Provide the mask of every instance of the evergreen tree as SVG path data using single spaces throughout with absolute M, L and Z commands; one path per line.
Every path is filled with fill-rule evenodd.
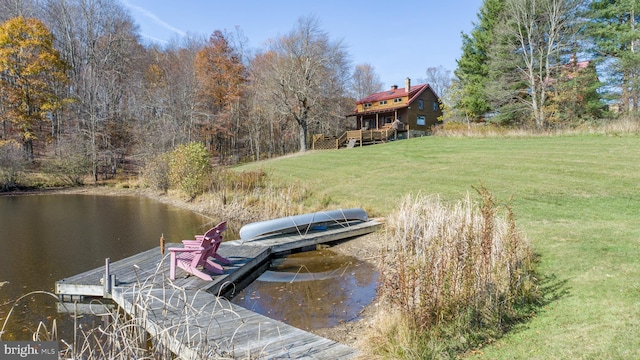
M 615 94 L 618 96 L 622 111 L 637 110 L 640 99 L 640 36 L 638 26 L 640 19 L 640 0 L 592 0 L 584 17 L 588 18 L 586 32 L 593 45 L 592 50 L 605 71 L 605 75 L 608 83 L 616 88 Z
M 489 50 L 493 41 L 495 27 L 499 20 L 504 8 L 504 2 L 500 0 L 484 0 L 478 15 L 478 21 L 470 35 L 462 34 L 462 56 L 457 61 L 458 68 L 453 72 L 459 81 L 461 95 L 455 107 L 474 120 L 490 110 L 486 88 L 489 72 L 488 64 L 489 58 Z

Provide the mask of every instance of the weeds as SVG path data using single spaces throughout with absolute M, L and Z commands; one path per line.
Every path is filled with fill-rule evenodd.
M 171 283 L 165 278 L 161 263 L 155 272 L 141 273 L 136 282 L 131 288 L 121 293 L 128 311 L 118 307 L 114 310 L 92 314 L 103 318 L 103 323 L 97 328 L 86 328 L 78 323 L 79 315 L 76 303 L 63 305 L 74 321 L 74 335 L 71 341 L 59 338 L 58 327 L 55 319 L 49 327 L 43 322 L 39 323 L 31 339 L 35 341 L 59 341 L 61 345 L 60 358 L 68 359 L 170 359 L 179 354 L 181 358 L 198 359 L 227 359 L 234 358 L 233 339 L 226 339 L 217 344 L 208 340 L 208 333 L 216 330 L 217 324 L 215 320 L 221 316 L 236 316 L 240 325 L 239 315 L 234 312 L 228 300 L 210 295 L 202 291 L 192 293 Z M 0 333 L 0 340 L 7 324 L 11 319 L 13 310 L 21 301 L 34 295 L 45 294 L 58 300 L 58 295 L 49 292 L 35 291 L 24 295 L 17 299 L 4 321 Z M 95 308 L 104 308 L 95 303 Z
M 379 288 L 381 300 L 394 310 L 389 316 L 399 318 L 388 323 L 390 327 L 382 331 L 389 340 L 383 344 L 377 339 L 379 352 L 393 357 L 408 358 L 437 358 L 473 348 L 500 336 L 513 324 L 529 316 L 540 296 L 534 272 L 534 257 L 525 238 L 517 230 L 513 213 L 507 205 L 505 218 L 498 216 L 499 208 L 490 192 L 482 187 L 477 189 L 482 201 L 478 209 L 469 197 L 453 206 L 445 206 L 438 198 L 421 196 L 413 197 L 407 196 L 398 209 L 390 216 L 386 242 L 388 246 L 383 253 L 380 268 L 381 284 Z

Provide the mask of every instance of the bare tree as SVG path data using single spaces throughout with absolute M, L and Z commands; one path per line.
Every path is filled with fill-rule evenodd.
M 115 169 L 118 158 L 122 156 L 129 141 L 127 125 L 127 103 L 131 89 L 131 80 L 135 78 L 133 72 L 136 55 L 140 53 L 140 47 L 137 36 L 137 29 L 132 19 L 116 0 L 45 0 L 42 5 L 46 20 L 55 36 L 62 54 L 68 64 L 70 64 L 71 96 L 77 100 L 69 109 L 75 121 L 69 130 L 82 132 L 92 165 L 93 178 L 97 181 L 101 167 Z
M 446 69 L 441 65 L 437 67 L 428 67 L 426 70 L 426 77 L 423 82 L 427 83 L 433 89 L 438 96 L 443 97 L 448 89 L 451 85 L 452 80 L 451 75 L 451 70 Z
M 352 91 L 355 96 L 355 98 L 359 100 L 372 94 L 383 90 L 383 84 L 380 79 L 373 66 L 367 63 L 357 64 L 352 77 L 351 84 Z
M 295 28 L 287 35 L 276 40 L 271 43 L 270 50 L 275 56 L 267 57 L 270 61 L 270 81 L 275 85 L 271 90 L 271 95 L 277 110 L 282 114 L 295 120 L 299 127 L 299 141 L 300 151 L 305 151 L 307 144 L 307 133 L 310 121 L 320 121 L 319 116 L 322 112 L 322 106 L 326 106 L 326 101 L 329 89 L 344 88 L 341 82 L 345 81 L 347 54 L 341 41 L 331 41 L 327 33 L 321 30 L 317 19 L 312 17 L 300 18 Z
M 491 61 L 495 70 L 509 63 L 508 57 L 515 54 L 514 62 L 510 66 L 514 71 L 501 70 L 503 80 L 507 81 L 500 86 L 504 89 L 511 89 L 511 95 L 504 94 L 503 99 L 516 98 L 530 110 L 532 118 L 537 128 L 543 127 L 546 123 L 544 106 L 562 55 L 571 46 L 572 26 L 572 21 L 577 19 L 575 12 L 580 8 L 582 0 L 507 0 L 506 5 L 506 24 L 499 31 L 498 35 L 507 41 L 501 41 L 502 47 L 500 51 L 495 52 Z M 525 88 L 513 86 L 518 83 L 525 83 Z
M 4 0 L 0 2 L 0 22 L 3 22 L 12 18 L 19 17 L 21 16 L 25 18 L 37 17 L 37 11 L 36 0 Z

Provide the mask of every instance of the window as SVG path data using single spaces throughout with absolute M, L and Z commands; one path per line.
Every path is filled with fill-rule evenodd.
M 387 104 L 387 100 L 383 100 L 379 102 L 379 105 L 386 105 Z
M 395 98 L 394 101 L 394 103 L 398 103 L 402 101 L 402 98 Z
M 423 110 L 424 108 L 424 104 L 422 99 L 418 99 L 418 108 L 419 110 Z
M 422 126 L 426 125 L 426 120 L 425 116 L 417 116 L 417 125 Z
M 439 103 L 434 101 L 433 104 L 433 111 L 437 111 L 439 107 L 438 104 Z
M 364 103 L 364 107 L 365 109 L 370 107 L 373 105 L 370 103 Z

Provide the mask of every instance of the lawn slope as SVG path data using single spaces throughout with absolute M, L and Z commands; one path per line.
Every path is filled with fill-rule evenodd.
M 607 358 L 630 359 L 640 358 L 640 140 L 637 136 L 620 137 L 594 135 L 512 138 L 450 138 L 426 137 L 367 147 L 316 152 L 247 165 L 239 169 L 263 168 L 279 181 L 309 183 L 328 208 L 362 206 L 373 216 L 386 216 L 405 194 L 436 194 L 445 200 L 459 200 L 481 183 L 499 199 L 505 203 L 511 198 L 519 226 L 531 241 L 540 258 L 540 270 L 544 275 L 548 303 L 533 320 L 513 330 L 508 336 L 484 348 L 475 356 L 482 358 L 548 359 L 553 358 Z

